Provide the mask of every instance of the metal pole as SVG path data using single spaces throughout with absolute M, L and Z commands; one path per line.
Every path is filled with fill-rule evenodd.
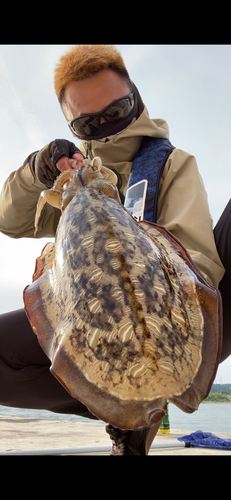
M 32 456 L 39 455 L 67 455 L 71 454 L 76 455 L 88 454 L 103 453 L 110 453 L 111 449 L 111 446 L 103 446 L 99 447 L 88 447 L 68 448 L 52 449 L 30 450 L 10 451 L 0 452 L 0 456 L 23 456 L 28 455 Z M 178 447 L 179 448 L 183 448 L 189 445 L 184 442 L 170 442 L 168 443 L 156 443 L 152 444 L 151 449 L 174 448 Z

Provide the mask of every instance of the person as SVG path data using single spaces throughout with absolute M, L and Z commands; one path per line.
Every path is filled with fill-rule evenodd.
M 72 141 L 56 139 L 39 151 L 32 152 L 19 169 L 14 171 L 4 183 L 0 197 L 0 231 L 13 238 L 34 237 L 34 219 L 38 198 L 42 190 L 50 188 L 60 172 L 70 168 L 69 157 L 81 162 L 86 157 L 100 156 L 104 165 L 116 172 L 118 179 L 118 187 L 122 200 L 124 200 L 133 163 L 145 137 L 169 139 L 169 127 L 163 119 L 150 119 L 147 108 L 144 103 L 137 88 L 130 78 L 122 56 L 114 46 L 106 45 L 76 45 L 60 58 L 55 70 L 55 91 L 65 117 L 73 135 L 81 140 L 80 151 Z M 206 192 L 194 156 L 174 147 L 166 160 L 160 180 L 158 202 L 157 223 L 168 229 L 184 245 L 195 264 L 211 284 L 217 288 L 224 274 L 224 269 L 216 247 Z M 44 409 L 56 412 L 80 415 L 84 417 L 95 418 L 86 407 L 72 397 L 51 374 L 49 370 L 50 362 L 40 347 L 26 316 L 24 309 L 0 315 L 0 404 L 24 408 Z M 113 442 L 112 455 L 146 455 L 159 426 L 141 431 L 123 431 L 108 425 L 106 429 Z M 60 216 L 59 210 L 46 204 L 40 219 L 36 238 L 54 236 Z

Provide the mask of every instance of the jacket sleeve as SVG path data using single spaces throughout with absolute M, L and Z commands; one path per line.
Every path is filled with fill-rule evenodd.
M 30 237 L 34 237 L 34 222 L 37 204 L 40 193 L 46 188 L 43 184 L 36 180 L 31 171 L 29 163 L 21 167 L 17 171 L 12 172 L 4 184 L 0 196 L 0 231 L 5 234 L 13 238 Z M 60 216 L 60 210 L 51 206 L 46 204 L 41 215 L 38 231 L 36 238 L 45 237 L 54 237 Z
M 217 287 L 224 273 L 224 269 L 219 257 L 216 247 L 213 232 L 213 223 L 209 209 L 207 195 L 203 182 L 198 170 L 196 159 L 192 156 L 179 149 L 175 149 L 170 155 L 165 167 L 161 181 L 158 209 L 158 218 L 157 223 L 165 227 L 184 245 L 192 259 L 198 268 L 213 285 Z

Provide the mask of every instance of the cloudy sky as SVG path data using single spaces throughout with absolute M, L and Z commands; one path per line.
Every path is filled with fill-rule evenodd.
M 211 213 L 215 224 L 230 198 L 231 190 L 230 153 L 231 121 L 231 46 L 221 45 L 115 45 L 121 52 L 131 78 L 136 84 L 152 118 L 163 118 L 168 122 L 170 129 L 170 140 L 176 147 L 195 155 L 207 191 Z M 20 167 L 27 156 L 33 151 L 41 148 L 51 141 L 57 138 L 73 139 L 63 116 L 53 89 L 53 80 L 54 68 L 60 56 L 69 49 L 70 45 L 0 45 L 0 189 L 10 173 Z M 31 282 L 36 258 L 40 253 L 47 240 L 34 240 L 29 239 L 13 240 L 0 233 L 0 314 L 22 307 L 22 289 Z M 231 357 L 219 367 L 216 382 L 231 382 Z

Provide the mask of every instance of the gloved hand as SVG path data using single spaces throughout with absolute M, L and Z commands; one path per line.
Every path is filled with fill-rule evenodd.
M 76 153 L 80 153 L 82 155 L 81 151 L 76 147 L 74 143 L 64 139 L 57 139 L 51 142 L 38 152 L 33 154 L 28 157 L 27 161 L 29 161 L 32 170 L 35 175 L 39 181 L 49 188 L 53 185 L 54 181 L 60 172 L 56 165 L 59 159 L 63 156 L 70 158 Z

